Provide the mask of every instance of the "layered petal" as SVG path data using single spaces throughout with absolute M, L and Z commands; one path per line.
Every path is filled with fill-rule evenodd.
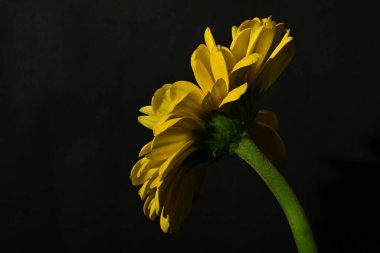
M 234 81 L 246 82 L 253 87 L 259 87 L 261 92 L 266 91 L 273 83 L 287 66 L 295 53 L 294 46 L 291 44 L 292 38 L 289 34 L 289 30 L 286 30 L 283 23 L 278 24 L 270 18 L 260 19 L 256 18 L 245 21 L 237 28 L 235 25 L 233 28 L 233 39 L 230 48 L 237 62 L 247 56 L 254 54 L 258 56 L 256 63 L 252 64 L 249 70 L 240 74 L 242 75 L 235 75 Z
M 257 101 L 244 100 L 237 108 L 243 112 L 231 115 L 234 111 L 233 102 L 238 100 L 250 89 L 248 94 L 259 95 L 270 87 L 290 62 L 295 52 L 290 33 L 283 23 L 276 24 L 270 17 L 265 19 L 254 18 L 232 28 L 232 42 L 228 48 L 217 44 L 210 28 L 206 29 L 204 35 L 205 44 L 199 45 L 191 56 L 191 66 L 197 84 L 185 81 L 178 81 L 172 84 L 165 84 L 154 93 L 150 105 L 142 107 L 139 111 L 144 115 L 138 116 L 138 121 L 146 127 L 152 130 L 153 139 L 142 147 L 139 153 L 140 160 L 133 166 L 130 176 L 133 185 L 140 186 L 138 193 L 140 197 L 144 202 L 143 209 L 144 214 L 152 221 L 159 216 L 162 232 L 174 232 L 178 230 L 190 211 L 193 200 L 202 190 L 207 173 L 207 168 L 213 159 L 212 147 L 207 147 L 207 138 L 212 135 L 206 132 L 210 130 L 210 119 L 219 114 L 236 117 L 238 114 L 248 125 L 252 125 L 251 134 L 255 142 L 265 155 L 273 162 L 277 162 L 282 159 L 285 154 L 285 146 L 278 132 L 279 123 L 275 114 L 267 110 L 259 110 L 253 123 L 251 114 L 255 116 L 256 108 L 252 110 Z M 244 105 L 249 115 L 244 119 Z M 249 98 L 247 94 L 244 99 Z
M 260 110 L 256 118 L 251 130 L 251 136 L 255 143 L 268 159 L 274 163 L 277 163 L 283 159 L 286 153 L 285 145 L 281 137 L 277 132 L 278 126 L 278 120 L 276 116 L 273 112 L 265 110 Z

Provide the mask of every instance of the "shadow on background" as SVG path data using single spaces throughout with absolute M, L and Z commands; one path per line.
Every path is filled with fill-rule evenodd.
M 318 194 L 321 205 L 321 220 L 316 228 L 317 232 L 321 237 L 319 243 L 321 252 L 380 252 L 378 240 L 378 219 L 379 211 L 377 194 L 379 185 L 380 153 L 380 136 L 370 136 L 362 139 L 364 144 L 364 148 L 371 153 L 366 156 L 360 158 L 350 157 L 325 157 L 333 177 L 320 185 Z

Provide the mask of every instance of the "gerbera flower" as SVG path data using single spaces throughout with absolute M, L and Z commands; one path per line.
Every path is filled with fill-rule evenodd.
M 191 58 L 191 65 L 198 85 L 184 81 L 179 81 L 172 84 L 166 84 L 155 92 L 150 105 L 139 109 L 145 115 L 138 118 L 140 123 L 153 131 L 153 140 L 142 148 L 139 155 L 141 159 L 136 163 L 131 172 L 132 185 L 141 185 L 139 194 L 144 203 L 144 214 L 153 220 L 159 215 L 161 229 L 165 232 L 176 232 L 190 211 L 194 196 L 201 192 L 209 164 L 222 154 L 233 153 L 229 146 L 242 128 L 250 128 L 257 145 L 273 161 L 281 160 L 285 152 L 283 143 L 277 132 L 278 120 L 274 113 L 267 110 L 257 111 L 255 98 L 272 84 L 289 63 L 294 53 L 294 47 L 289 43 L 292 39 L 282 23 L 278 24 L 270 19 L 255 19 L 243 22 L 239 27 L 232 27 L 232 42 L 229 48 L 216 44 L 209 27 L 205 32 L 205 43 L 198 46 Z M 223 128 L 216 119 L 222 115 L 229 116 L 239 124 L 234 124 L 236 131 L 231 128 L 221 133 L 218 129 Z

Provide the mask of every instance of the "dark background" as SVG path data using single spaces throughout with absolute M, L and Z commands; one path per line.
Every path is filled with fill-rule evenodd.
M 144 217 L 136 187 L 131 186 L 129 174 L 141 146 L 151 138 L 151 132 L 137 124 L 138 108 L 149 103 L 154 91 L 164 83 L 179 80 L 194 80 L 190 66 L 190 54 L 203 40 L 204 28 L 210 26 L 218 43 L 228 45 L 230 41 L 230 27 L 257 16 L 262 18 L 271 15 L 277 21 L 284 21 L 291 29 L 297 45 L 296 57 L 278 81 L 265 96 L 262 106 L 276 112 L 280 120 L 280 132 L 286 142 L 288 155 L 278 168 L 288 180 L 301 200 L 312 225 L 320 252 L 375 252 L 379 249 L 376 232 L 367 232 L 370 227 L 377 229 L 378 176 L 380 150 L 379 47 L 378 10 L 364 2 L 291 1 L 121 1 L 111 0 L 73 1 L 0 0 L 0 144 L 0 212 L 1 252 L 145 252 L 218 251 L 224 249 L 228 252 L 296 252 L 287 222 L 279 206 L 265 185 L 251 169 L 236 157 L 224 158 L 212 167 L 205 192 L 193 206 L 191 214 L 177 234 L 169 235 L 160 232 L 159 224 Z

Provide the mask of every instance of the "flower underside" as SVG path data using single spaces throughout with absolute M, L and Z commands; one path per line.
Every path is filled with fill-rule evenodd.
M 185 81 L 181 81 L 164 85 L 154 93 L 151 104 L 140 109 L 144 115 L 138 118 L 139 122 L 153 131 L 153 140 L 145 145 L 140 152 L 140 159 L 130 172 L 133 185 L 140 186 L 139 194 L 144 203 L 144 214 L 153 220 L 159 215 L 161 229 L 165 232 L 177 231 L 185 218 L 189 214 L 194 196 L 198 195 L 202 190 L 209 165 L 218 156 L 229 153 L 230 143 L 240 135 L 240 131 L 249 129 L 261 150 L 273 161 L 279 161 L 285 154 L 284 145 L 278 133 L 278 119 L 273 112 L 266 110 L 258 110 L 256 106 L 258 97 L 271 86 L 289 63 L 294 53 L 294 46 L 290 43 L 292 38 L 283 23 L 276 24 L 271 18 L 261 19 L 257 18 L 243 22 L 239 27 L 232 27 L 232 42 L 229 48 L 216 44 L 209 27 L 205 32 L 205 43 L 198 46 L 191 58 L 191 65 L 197 84 Z M 236 128 L 223 129 L 222 120 L 231 117 L 230 125 Z

